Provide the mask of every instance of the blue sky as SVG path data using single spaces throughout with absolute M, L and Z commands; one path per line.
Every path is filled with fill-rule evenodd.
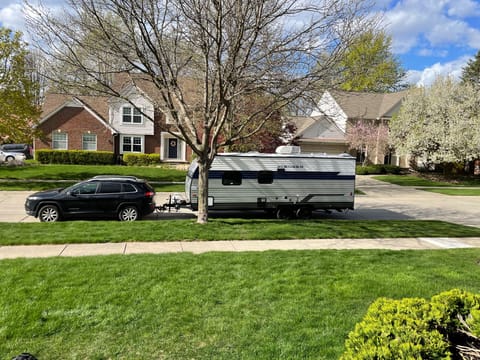
M 461 75 L 461 70 L 469 59 L 473 58 L 480 48 L 480 0 L 373 0 L 375 4 L 374 11 L 382 14 L 386 30 L 392 37 L 393 43 L 392 50 L 399 59 L 403 67 L 407 72 L 407 81 L 413 84 L 428 85 L 439 75 L 450 75 L 457 78 Z M 22 0 L 0 0 L 0 24 L 16 30 L 24 30 L 24 24 L 22 12 Z M 65 0 L 43 0 L 43 3 L 53 8 L 65 5 Z

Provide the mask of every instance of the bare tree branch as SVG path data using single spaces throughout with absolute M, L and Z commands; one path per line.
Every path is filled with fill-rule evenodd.
M 369 0 L 139 0 L 69 0 L 69 8 L 61 17 L 50 14 L 45 8 L 28 5 L 30 29 L 37 45 L 50 60 L 53 69 L 47 76 L 65 89 L 99 93 L 117 97 L 123 96 L 112 80 L 115 74 L 129 72 L 132 83 L 148 82 L 157 89 L 159 96 L 155 98 L 155 108 L 174 122 L 176 132 L 193 149 L 201 165 L 202 174 L 207 172 L 214 157 L 221 147 L 257 133 L 270 118 L 301 99 L 312 99 L 325 82 L 333 64 L 338 60 L 359 32 L 377 26 L 377 19 L 369 16 Z M 241 107 L 245 102 L 245 98 L 262 98 L 260 109 L 246 109 Z M 199 207 L 206 221 L 206 188 L 199 195 Z

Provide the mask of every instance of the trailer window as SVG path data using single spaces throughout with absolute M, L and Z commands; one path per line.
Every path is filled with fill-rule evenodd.
M 241 185 L 242 181 L 242 179 L 241 172 L 237 171 L 227 171 L 223 173 L 222 180 L 222 184 L 225 185 Z
M 273 182 L 273 172 L 271 171 L 259 171 L 257 177 L 259 185 L 260 184 L 272 184 Z

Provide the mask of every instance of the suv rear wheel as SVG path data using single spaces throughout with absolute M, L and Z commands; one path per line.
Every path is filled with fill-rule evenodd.
M 54 205 L 45 205 L 44 207 L 43 205 L 39 211 L 38 216 L 41 222 L 55 222 L 59 220 L 60 220 L 60 214 L 58 208 Z
M 119 211 L 118 216 L 119 220 L 122 221 L 135 221 L 139 219 L 139 215 L 138 210 L 135 206 L 129 205 L 130 206 L 125 206 Z

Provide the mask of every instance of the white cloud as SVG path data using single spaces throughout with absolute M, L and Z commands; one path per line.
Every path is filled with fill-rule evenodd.
M 474 16 L 480 16 L 480 5 L 477 1 L 471 0 L 456 0 L 454 1 L 450 1 L 450 7 L 448 10 L 448 15 L 462 18 L 466 18 Z
M 469 24 L 468 19 L 480 16 L 480 3 L 472 0 L 399 0 L 393 8 L 385 12 L 387 27 L 393 39 L 393 51 L 399 54 L 404 54 L 417 47 L 454 46 L 476 48 L 480 48 L 480 31 Z
M 449 76 L 456 80 L 460 79 L 462 72 L 463 68 L 471 57 L 469 56 L 463 56 L 451 62 L 443 63 L 436 63 L 431 66 L 426 68 L 422 71 L 413 70 L 407 71 L 406 78 L 406 82 L 410 84 L 414 84 L 420 86 L 428 86 L 432 84 L 438 76 L 442 76 L 444 77 Z
M 5 5 L 7 6 L 0 5 L 0 24 L 5 27 L 9 28 L 13 30 L 18 30 L 23 31 L 25 27 L 24 17 L 22 11 L 22 5 L 19 3 L 11 3 Z

